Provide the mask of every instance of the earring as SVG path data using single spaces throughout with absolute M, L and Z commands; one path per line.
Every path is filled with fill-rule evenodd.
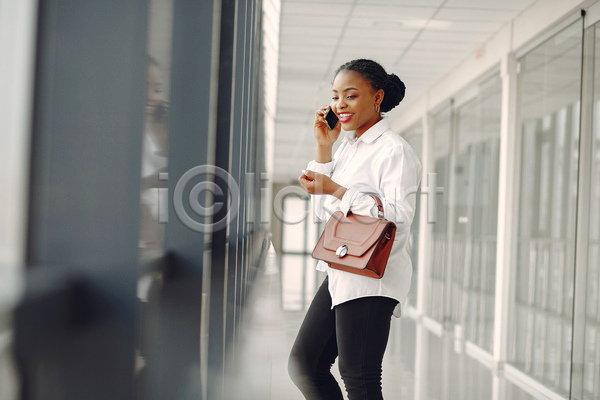
M 378 114 L 380 111 L 380 106 L 379 104 L 375 104 L 375 110 Z

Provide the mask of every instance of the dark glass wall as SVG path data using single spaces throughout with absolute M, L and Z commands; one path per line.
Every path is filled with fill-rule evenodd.
M 185 1 L 48 0 L 39 3 L 32 141 L 26 291 L 15 312 L 15 352 L 23 394 L 25 399 L 173 399 L 223 398 L 226 371 L 235 360 L 235 345 L 241 335 L 240 323 L 252 281 L 268 249 L 266 225 L 259 219 L 265 162 L 262 114 L 260 37 L 261 1 Z

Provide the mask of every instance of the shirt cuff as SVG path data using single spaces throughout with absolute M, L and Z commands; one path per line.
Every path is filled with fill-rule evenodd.
M 340 206 L 340 210 L 343 212 L 344 216 L 347 216 L 349 210 L 354 199 L 358 193 L 358 191 L 352 187 L 348 187 L 345 192 L 341 200 Z
M 332 161 L 325 163 L 319 163 L 313 160 L 309 162 L 306 169 L 312 171 L 323 174 L 329 176 L 330 176 L 333 170 L 333 161 Z

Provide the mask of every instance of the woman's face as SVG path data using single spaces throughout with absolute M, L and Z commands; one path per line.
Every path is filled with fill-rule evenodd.
M 149 64 L 147 72 L 147 85 L 146 108 L 146 113 L 148 116 L 153 115 L 157 106 L 162 102 L 162 95 L 159 69 L 155 65 Z
M 383 98 L 384 93 L 381 89 L 375 92 L 371 86 L 360 74 L 353 71 L 345 70 L 338 73 L 333 82 L 331 107 L 340 120 L 343 129 L 347 131 L 355 130 L 358 137 L 381 119 L 379 112 L 376 111 L 375 104 L 380 104 Z

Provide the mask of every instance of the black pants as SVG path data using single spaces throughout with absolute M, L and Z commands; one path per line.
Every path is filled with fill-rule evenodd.
M 291 351 L 288 368 L 293 381 L 308 400 L 343 400 L 340 388 L 330 371 L 335 360 L 339 355 L 339 369 L 347 391 L 349 400 L 369 400 L 382 399 L 381 384 L 382 362 L 388 339 L 392 313 L 398 302 L 394 299 L 383 297 L 365 297 L 343 303 L 331 309 L 332 302 L 325 279 L 312 301 Z

